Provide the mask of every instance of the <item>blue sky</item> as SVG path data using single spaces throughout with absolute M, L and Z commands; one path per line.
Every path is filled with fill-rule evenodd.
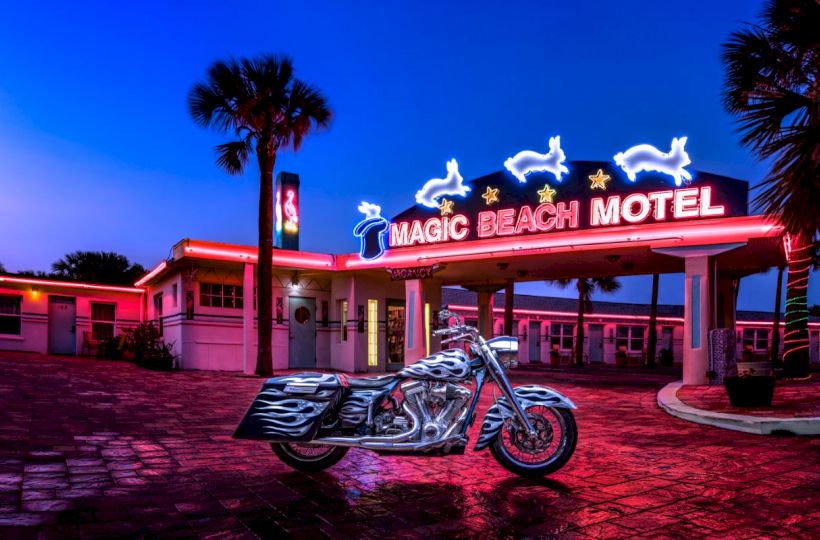
M 705 13 L 701 2 L 676 2 L 411 2 L 250 2 L 84 3 L 15 3 L 5 7 L 0 27 L 0 260 L 9 270 L 44 269 L 65 253 L 77 249 L 117 250 L 148 266 L 166 256 L 171 245 L 183 237 L 252 244 L 256 242 L 257 171 L 252 166 L 244 177 L 229 177 L 214 165 L 213 146 L 223 140 L 220 135 L 196 128 L 188 116 L 184 97 L 214 59 L 268 52 L 284 52 L 294 57 L 298 75 L 323 89 L 336 113 L 331 129 L 309 139 L 299 154 L 282 154 L 276 168 L 298 172 L 302 179 L 302 247 L 338 253 L 357 250 L 351 231 L 360 216 L 355 208 L 362 198 L 382 204 L 386 216 L 407 208 L 422 181 L 443 173 L 445 160 L 456 157 L 467 180 L 500 169 L 504 158 L 523 148 L 541 147 L 550 134 L 560 134 L 570 159 L 607 159 L 614 151 L 645 141 L 664 147 L 674 136 L 687 135 L 694 168 L 759 182 L 767 170 L 738 145 L 732 122 L 720 107 L 720 45 L 730 31 L 756 16 L 760 3 L 746 0 L 714 2 Z M 771 309 L 775 283 L 771 274 L 743 279 L 739 303 L 740 308 Z M 617 299 L 649 301 L 645 278 L 629 278 Z M 661 302 L 682 302 L 681 276 L 663 277 Z M 521 292 L 546 292 L 540 283 L 519 286 Z M 809 302 L 820 302 L 820 287 L 814 278 Z

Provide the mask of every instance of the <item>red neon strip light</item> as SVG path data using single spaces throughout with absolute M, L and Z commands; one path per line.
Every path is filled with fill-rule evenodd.
M 162 261 L 153 269 L 148 273 L 138 280 L 134 285 L 138 287 L 149 281 L 164 270 L 167 266 L 167 261 Z
M 331 255 L 307 253 L 303 252 L 296 254 L 274 252 L 272 259 L 274 264 L 294 266 L 315 269 L 333 269 L 333 258 Z M 250 261 L 257 261 L 258 257 L 257 253 L 252 252 L 240 249 L 219 249 L 203 247 L 186 246 L 184 249 L 186 253 L 238 259 Z
M 74 282 L 67 282 L 37 279 L 21 278 L 6 276 L 0 276 L 0 283 L 6 282 L 11 283 L 16 283 L 49 286 L 54 286 L 70 288 L 79 288 L 89 290 L 102 290 L 118 292 L 135 293 L 140 293 L 144 292 L 142 288 L 123 287 L 102 285 Z

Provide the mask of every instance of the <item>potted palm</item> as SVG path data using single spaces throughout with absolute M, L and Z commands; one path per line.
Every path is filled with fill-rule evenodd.
M 737 407 L 763 407 L 770 406 L 773 398 L 775 383 L 775 378 L 772 373 L 771 365 L 767 362 L 738 362 L 734 371 L 724 377 L 724 383 L 731 405 Z

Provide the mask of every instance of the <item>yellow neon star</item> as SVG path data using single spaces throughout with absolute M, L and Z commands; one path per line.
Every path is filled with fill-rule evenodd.
M 539 203 L 552 203 L 555 195 L 557 191 L 553 189 L 546 183 L 542 190 L 537 191 L 539 198 Z
M 481 197 L 485 199 L 486 206 L 490 206 L 491 204 L 499 202 L 499 197 L 498 197 L 500 189 L 498 188 L 493 188 L 487 185 L 486 191 Z
M 454 201 L 448 200 L 443 198 L 439 207 L 442 216 L 453 214 L 453 209 Z
M 597 189 L 606 190 L 607 188 L 606 183 L 611 179 L 610 175 L 604 175 L 602 169 L 599 169 L 595 175 L 589 175 L 588 177 L 591 181 L 591 189 Z

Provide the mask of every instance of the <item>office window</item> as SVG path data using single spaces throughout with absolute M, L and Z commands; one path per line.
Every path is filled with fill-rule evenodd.
M 378 300 L 370 299 L 368 301 L 367 324 L 368 346 L 368 366 L 378 366 Z
M 744 349 L 750 349 L 756 351 L 764 351 L 768 350 L 769 338 L 769 329 L 761 328 L 744 328 L 743 333 L 742 341 Z
M 153 296 L 154 315 L 157 322 L 159 335 L 162 336 L 164 331 L 163 308 L 163 293 L 158 293 Z
M 179 302 L 178 295 L 178 284 L 174 283 L 173 285 L 172 283 L 172 299 L 173 307 L 178 307 Z
M 232 285 L 212 283 L 200 283 L 200 305 L 206 307 L 229 308 L 243 308 L 243 287 L 239 285 Z
M 645 328 L 642 326 L 632 326 L 618 325 L 616 328 L 616 348 L 619 350 L 625 350 L 629 352 L 643 352 L 644 336 Z
M 573 336 L 574 328 L 574 324 L 558 323 L 551 323 L 550 328 L 550 339 L 551 349 L 557 348 L 561 350 L 572 350 L 574 343 Z
M 0 295 L 0 334 L 13 335 L 21 335 L 21 310 L 22 296 L 12 295 Z
M 115 319 L 116 305 L 112 303 L 107 303 L 91 302 L 91 324 L 92 332 L 96 334 L 99 339 L 105 340 L 112 339 L 115 333 Z

